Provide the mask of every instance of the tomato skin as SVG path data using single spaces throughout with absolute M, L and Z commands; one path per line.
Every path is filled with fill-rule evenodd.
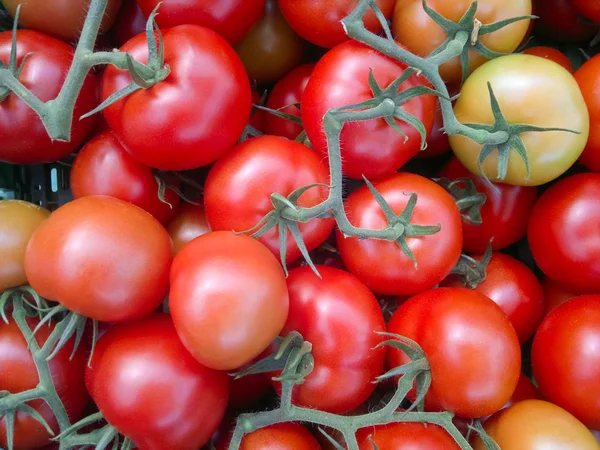
M 584 15 L 595 22 L 600 22 L 600 4 L 593 0 L 573 0 L 572 2 L 577 9 Z
M 31 286 L 42 296 L 48 299 L 58 301 L 69 309 L 97 320 L 113 322 L 134 319 L 148 314 L 157 308 L 167 294 L 169 270 L 172 259 L 172 244 L 167 232 L 150 214 L 131 204 L 111 197 L 101 196 L 90 196 L 75 200 L 59 208 L 36 231 L 29 242 L 25 255 L 25 271 Z
M 108 331 L 97 343 L 90 368 L 86 368 L 86 382 L 89 392 L 108 422 L 134 441 L 140 450 L 158 450 L 169 448 L 196 450 L 206 443 L 217 429 L 226 410 L 229 387 L 228 374 L 204 367 L 194 359 L 181 344 L 172 321 L 167 314 L 154 314 L 139 321 L 118 325 Z
M 432 181 L 418 175 L 407 173 L 396 173 L 372 184 L 387 201 L 394 212 L 400 215 L 409 200 L 408 193 L 415 193 L 419 196 L 410 223 L 422 225 L 441 225 L 441 230 L 437 233 L 429 236 L 414 238 L 407 238 L 407 242 L 415 257 L 418 265 L 416 270 L 414 263 L 400 248 L 395 242 L 370 239 L 360 240 L 356 237 L 344 238 L 340 231 L 336 231 L 337 243 L 339 251 L 345 266 L 374 292 L 391 295 L 413 295 L 432 288 L 448 275 L 460 256 L 462 244 L 461 218 L 453 198 L 442 188 Z M 345 209 L 350 223 L 358 228 L 383 229 L 388 225 L 383 213 L 366 185 L 353 192 L 345 202 Z
M 141 33 L 145 32 L 146 20 L 138 4 L 137 0 L 124 0 L 124 2 L 114 27 L 113 29 L 117 45 L 120 46 L 124 45 L 128 40 Z
M 0 103 L 0 161 L 16 164 L 35 164 L 56 161 L 75 151 L 87 136 L 94 123 L 93 117 L 79 121 L 79 117 L 96 107 L 97 103 L 96 85 L 97 81 L 93 74 L 89 74 L 85 80 L 80 94 L 75 105 L 73 123 L 70 142 L 52 142 L 38 115 L 13 93 Z M 48 101 L 55 98 L 58 94 L 71 64 L 74 51 L 72 47 L 58 40 L 32 30 L 18 30 L 17 35 L 17 64 L 20 65 L 25 55 L 31 53 L 19 77 L 20 82 L 42 101 Z M 0 60 L 8 66 L 10 57 L 12 31 L 0 32 Z
M 268 377 L 264 373 L 247 375 L 242 378 L 230 378 L 230 393 L 228 410 L 240 410 L 251 408 L 273 390 L 272 385 Z M 235 371 L 236 372 L 246 369 L 268 354 L 261 355 Z
M 588 427 L 592 429 L 600 429 L 600 388 L 598 381 L 600 374 L 600 356 L 596 350 L 600 344 L 600 295 L 589 295 L 575 298 L 557 307 L 548 314 L 540 326 L 533 341 L 532 354 L 532 362 L 535 376 L 541 391 L 545 398 L 570 412 Z
M 184 203 L 178 210 L 177 213 L 169 223 L 167 227 L 167 230 L 173 242 L 175 254 L 179 253 L 184 246 L 195 238 L 210 232 L 211 230 L 207 220 L 203 204 L 196 205 L 188 203 Z
M 251 94 L 250 85 L 241 62 L 233 50 L 225 40 L 209 29 L 192 25 L 182 25 L 167 30 L 163 33 L 165 49 L 165 63 L 170 66 L 171 72 L 165 80 L 148 89 L 142 89 L 113 104 L 104 110 L 105 118 L 117 138 L 133 157 L 148 166 L 165 170 L 186 170 L 200 167 L 214 162 L 234 146 L 248 121 L 251 105 Z M 127 72 L 108 65 L 102 80 L 102 100 L 131 83 L 131 78 Z M 147 42 L 144 34 L 140 34 L 126 43 L 121 49 L 140 62 L 147 63 Z
M 259 429 L 244 436 L 239 449 L 242 450 L 321 450 L 319 443 L 306 427 L 298 423 L 290 422 L 283 422 Z M 222 439 L 218 440 L 215 446 L 216 450 L 228 450 L 231 439 L 231 432 Z
M 546 315 L 556 307 L 579 295 L 565 288 L 555 281 L 545 275 L 541 282 L 544 294 L 545 314 Z
M 368 82 L 369 69 L 372 68 L 374 77 L 383 89 L 400 76 L 407 67 L 403 64 L 389 58 L 356 41 L 348 41 L 330 50 L 317 64 L 306 87 L 302 100 L 302 118 L 308 137 L 314 148 L 324 156 L 327 156 L 327 145 L 323 125 L 323 117 L 329 109 L 361 102 L 373 98 Z M 416 129 L 403 122 L 395 121 L 408 137 L 408 141 L 382 119 L 374 119 L 345 125 L 341 134 L 341 149 L 344 175 L 361 180 L 363 175 L 372 180 L 394 172 L 420 151 L 421 139 Z M 436 98 L 427 94 L 408 101 L 401 108 L 421 120 L 429 134 L 434 122 Z M 427 81 L 414 75 L 399 87 L 399 92 L 414 86 L 425 85 Z
M 250 125 L 260 132 L 265 133 L 267 116 L 267 112 L 263 110 L 259 110 L 255 108 L 252 112 L 251 116 L 248 123 Z M 260 103 L 262 98 L 253 85 L 252 92 L 252 103 L 255 105 Z
M 360 429 L 357 433 L 357 439 L 360 450 L 373 450 L 373 441 L 379 450 L 456 450 L 461 449 L 450 435 L 442 428 L 436 425 L 419 423 L 399 423 L 397 422 L 386 425 L 381 425 Z
M 287 280 L 290 297 L 290 311 L 282 336 L 294 330 L 302 334 L 303 338 L 313 344 L 314 370 L 306 379 L 304 383 L 294 388 L 293 397 L 294 404 L 338 414 L 350 411 L 362 404 L 371 395 L 375 388 L 374 379 L 383 372 L 383 365 L 386 352 L 384 348 L 373 349 L 383 340 L 376 332 L 385 331 L 384 319 L 376 299 L 366 286 L 353 276 L 339 269 L 318 265 L 317 269 L 323 279 L 318 278 L 309 266 L 290 270 Z
M 600 132 L 599 128 L 600 124 L 600 57 L 595 56 L 582 65 L 574 75 L 582 93 L 590 115 L 590 134 L 584 151 L 580 157 L 579 161 L 592 171 L 600 174 Z
M 204 202 L 208 221 L 212 230 L 231 230 L 239 232 L 252 228 L 268 213 L 274 208 L 270 200 L 272 193 L 278 193 L 286 197 L 298 188 L 316 183 L 327 184 L 329 180 L 329 173 L 320 156 L 305 146 L 281 137 L 269 136 L 261 136 L 249 140 L 240 144 L 213 166 L 206 181 L 204 189 Z M 326 240 L 334 226 L 334 219 L 315 219 L 298 225 L 308 251 L 313 250 Z M 327 198 L 328 192 L 327 187 L 315 187 L 304 193 L 297 203 L 301 206 L 310 207 L 319 204 Z M 279 259 L 280 253 L 279 232 L 276 227 L 258 239 L 263 244 Z M 287 233 L 287 243 L 286 260 L 291 262 L 299 258 L 301 254 L 290 231 Z
M 431 368 L 432 383 L 425 399 L 425 407 L 430 410 L 449 410 L 464 418 L 482 417 L 497 411 L 509 400 L 515 389 L 520 375 L 521 353 L 518 338 L 509 320 L 499 306 L 488 298 L 472 290 L 461 288 L 438 288 L 421 293 L 401 305 L 388 323 L 388 331 L 414 340 L 423 348 Z M 388 367 L 397 367 L 410 361 L 405 354 L 395 349 L 389 349 L 388 354 Z
M 528 228 L 528 239 L 530 248 L 536 263 L 545 274 L 565 287 L 581 294 L 600 292 L 600 242 L 598 238 L 600 232 L 595 225 L 600 218 L 600 211 L 597 200 L 600 195 L 600 175 L 593 173 L 583 173 L 568 177 L 551 186 L 539 199 L 532 213 Z
M 536 56 L 551 60 L 555 62 L 563 67 L 571 73 L 574 73 L 574 69 L 572 64 L 568 57 L 563 53 L 555 48 L 543 46 L 538 46 L 536 47 L 530 47 L 523 51 L 524 55 L 525 54 Z
M 539 17 L 535 21 L 535 32 L 554 41 L 564 43 L 572 43 L 584 41 L 590 39 L 598 32 L 598 28 L 592 24 L 587 24 L 581 20 L 581 16 L 575 5 L 573 0 L 535 0 L 534 9 L 535 15 Z

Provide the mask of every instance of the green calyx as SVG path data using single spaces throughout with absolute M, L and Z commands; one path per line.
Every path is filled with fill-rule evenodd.
M 442 177 L 433 180 L 445 189 L 454 199 L 463 219 L 469 224 L 478 226 L 482 224 L 482 219 L 480 210 L 487 199 L 485 194 L 478 192 L 474 183 L 470 178 L 461 178 L 451 181 Z
M 487 268 L 492 256 L 492 239 L 489 243 L 481 260 L 477 260 L 470 256 L 462 253 L 457 263 L 451 272 L 451 274 L 459 278 L 467 288 L 474 289 L 485 281 Z
M 17 7 L 12 30 L 12 41 L 9 65 L 7 66 L 0 60 L 0 69 L 4 69 L 10 71 L 14 78 L 18 79 L 25 65 L 27 58 L 33 53 L 27 53 L 23 58 L 20 65 L 17 64 L 17 38 L 18 20 L 21 7 L 21 3 Z M 0 86 L 0 103 L 7 98 L 11 91 L 6 87 Z
M 93 446 L 97 450 L 104 450 L 108 448 L 115 450 L 131 450 L 136 447 L 132 440 L 122 435 L 111 425 L 107 423 L 103 426 L 90 432 L 78 435 L 77 431 L 95 423 L 106 421 L 100 412 L 98 412 L 82 419 L 78 422 L 68 427 L 51 440 L 60 442 L 60 449 L 68 449 L 75 448 L 79 446 Z

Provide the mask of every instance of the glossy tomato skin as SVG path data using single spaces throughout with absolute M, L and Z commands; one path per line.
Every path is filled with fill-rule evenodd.
M 290 271 L 287 281 L 290 297 L 290 313 L 281 335 L 295 330 L 302 334 L 303 338 L 313 344 L 314 370 L 306 379 L 304 383 L 294 388 L 293 397 L 294 404 L 339 414 L 353 410 L 367 400 L 375 388 L 374 379 L 382 373 L 385 354 L 384 348 L 373 349 L 383 340 L 376 332 L 385 331 L 384 319 L 376 299 L 366 286 L 353 276 L 339 269 L 318 265 L 317 268 L 322 278 L 318 278 L 310 267 L 301 267 Z
M 566 43 L 572 43 L 579 42 L 591 39 L 598 31 L 598 27 L 585 22 L 577 9 L 573 0 L 535 0 L 534 8 L 535 14 L 539 17 L 535 21 L 535 33 L 557 42 Z
M 124 0 L 123 5 L 113 29 L 117 45 L 120 46 L 124 45 L 128 40 L 145 31 L 146 22 L 146 18 L 143 14 L 138 4 L 137 0 Z
M 201 203 L 197 205 L 185 203 L 178 209 L 177 213 L 169 223 L 167 229 L 174 245 L 174 250 L 176 254 L 188 243 L 194 239 L 211 231 L 210 227 L 207 220 L 204 207 Z
M 172 259 L 172 244 L 168 234 L 156 219 L 138 207 L 112 197 L 100 196 L 90 196 L 75 200 L 59 208 L 36 231 L 29 242 L 25 256 L 25 271 L 30 284 L 42 296 L 48 299 L 58 301 L 70 310 L 100 321 L 123 321 L 141 317 L 155 310 L 167 294 L 169 271 Z
M 545 275 L 541 282 L 544 294 L 545 314 L 546 315 L 556 307 L 578 296 L 579 295 L 565 288 L 555 281 Z
M 581 66 L 574 75 L 580 88 L 586 103 L 590 116 L 590 134 L 585 149 L 580 158 L 579 161 L 592 171 L 600 174 L 600 74 L 600 57 L 595 56 Z
M 497 411 L 509 400 L 515 389 L 520 375 L 521 353 L 518 338 L 509 320 L 499 306 L 488 298 L 472 290 L 461 288 L 439 288 L 424 292 L 413 297 L 399 307 L 388 324 L 388 331 L 415 340 L 424 350 L 431 368 L 432 383 L 425 399 L 425 407 L 430 410 L 447 410 L 466 418 L 482 417 Z M 410 361 L 405 354 L 395 349 L 389 349 L 388 354 L 388 367 L 397 367 Z
M 360 450 L 374 450 L 373 441 L 379 450 L 458 450 L 460 448 L 453 438 L 442 428 L 436 425 L 419 423 L 390 423 L 392 424 L 359 429 L 357 433 L 357 439 Z
M 507 174 L 503 181 L 508 184 L 535 186 L 554 180 L 572 166 L 583 150 L 589 133 L 589 117 L 583 97 L 573 76 L 561 66 L 549 60 L 529 55 L 514 54 L 490 60 L 474 72 L 463 85 L 454 109 L 457 119 L 462 123 L 476 123 L 493 124 L 494 120 L 489 99 L 488 83 L 490 83 L 506 120 L 510 123 L 519 123 L 545 127 L 558 127 L 579 132 L 579 134 L 557 131 L 523 133 L 521 137 L 526 147 L 531 173 L 528 179 L 526 165 L 516 151 L 510 153 Z M 477 162 L 482 146 L 462 136 L 450 136 L 450 143 L 456 155 L 469 170 L 477 175 L 481 175 Z M 498 157 L 495 151 L 482 163 L 483 171 L 491 181 L 498 181 Z M 546 94 L 553 91 L 552 97 Z
M 600 376 L 600 354 L 596 351 L 600 343 L 600 295 L 590 295 L 575 298 L 557 307 L 546 316 L 535 336 L 532 349 L 532 360 L 535 378 L 545 398 L 570 412 L 588 427 L 592 429 L 600 429 L 600 387 L 598 380 Z
M 408 203 L 409 193 L 416 193 L 418 197 L 411 220 L 413 224 L 434 226 L 440 224 L 442 229 L 437 233 L 429 236 L 406 239 L 409 247 L 415 256 L 418 266 L 405 254 L 395 242 L 371 239 L 360 240 L 355 237 L 345 238 L 338 229 L 336 233 L 338 248 L 345 266 L 374 292 L 392 295 L 413 295 L 432 288 L 448 275 L 460 256 L 462 244 L 461 218 L 453 198 L 442 188 L 432 181 L 418 175 L 407 173 L 398 173 L 372 183 L 396 214 L 400 214 Z M 350 223 L 358 228 L 383 229 L 388 225 L 382 211 L 366 185 L 353 192 L 345 202 L 345 210 Z
M 176 257 L 171 271 L 170 310 L 178 333 L 184 345 L 197 360 L 208 367 L 220 370 L 231 370 L 242 366 L 260 354 L 279 334 L 288 315 L 289 301 L 283 270 L 278 261 L 267 248 L 252 238 L 226 231 L 214 231 L 195 239 L 183 248 Z
M 106 120 L 119 141 L 135 159 L 151 167 L 166 170 L 185 170 L 200 167 L 214 162 L 235 145 L 250 116 L 251 100 L 250 85 L 241 62 L 233 50 L 225 40 L 209 29 L 193 25 L 182 25 L 164 31 L 165 62 L 170 68 L 170 73 L 165 80 L 148 89 L 142 89 L 113 104 L 104 110 Z M 105 70 L 102 82 L 102 99 L 132 83 L 128 72 L 110 66 Z M 141 34 L 128 41 L 120 50 L 130 53 L 139 62 L 147 62 L 147 44 L 145 35 Z
M 79 121 L 79 117 L 97 106 L 96 80 L 95 75 L 91 74 L 86 77 L 81 92 L 75 105 L 70 142 L 52 142 L 40 119 L 35 112 L 14 94 L 10 94 L 0 105 L 0 161 L 16 164 L 34 164 L 56 161 L 75 151 L 87 136 L 94 123 L 93 117 Z M 38 32 L 30 30 L 18 30 L 17 35 L 17 62 L 20 66 L 25 55 L 31 53 L 19 77 L 20 82 L 42 101 L 53 100 L 58 94 L 72 62 L 74 49 L 65 43 Z M 12 38 L 12 32 L 8 31 L 0 33 L 0 59 L 7 67 L 9 63 Z
M 328 156 L 326 138 L 323 126 L 323 116 L 330 109 L 360 102 L 374 98 L 368 83 L 369 71 L 372 68 L 374 76 L 380 87 L 385 88 L 402 74 L 406 66 L 379 53 L 366 46 L 355 41 L 348 41 L 330 50 L 317 64 L 306 87 L 302 100 L 302 118 L 308 137 L 314 148 L 324 156 Z M 408 141 L 382 119 L 375 119 L 345 124 L 341 135 L 341 151 L 344 175 L 361 180 L 363 175 L 372 180 L 394 172 L 420 151 L 421 139 L 416 129 L 403 122 L 397 121 L 398 126 L 407 134 Z M 411 100 L 402 105 L 402 109 L 421 120 L 429 134 L 434 122 L 436 103 L 434 96 L 424 95 Z M 413 76 L 400 86 L 399 91 L 427 83 L 425 79 Z
M 593 0 L 574 0 L 572 2 L 579 11 L 585 16 L 595 22 L 600 22 L 600 4 Z
M 560 51 L 552 47 L 540 46 L 530 47 L 523 51 L 524 55 L 525 54 L 536 56 L 551 60 L 555 62 L 563 67 L 571 73 L 574 73 L 574 69 L 572 63 L 566 55 Z
M 138 321 L 119 325 L 106 332 L 96 345 L 90 368 L 86 369 L 86 382 L 88 389 L 103 415 L 120 432 L 132 439 L 140 450 L 159 450 L 169 448 L 185 450 L 196 450 L 206 443 L 218 427 L 226 409 L 229 389 L 229 381 L 226 373 L 206 368 L 195 360 L 181 344 L 170 317 L 165 314 L 155 314 Z
M 306 146 L 281 137 L 269 136 L 260 136 L 240 144 L 213 166 L 206 181 L 204 189 L 204 202 L 208 221 L 212 230 L 232 230 L 238 232 L 251 229 L 268 213 L 273 209 L 271 194 L 278 193 L 286 197 L 298 188 L 318 183 L 326 185 L 329 181 L 329 172 L 321 157 Z M 334 220 L 315 218 L 304 224 L 298 224 L 306 246 L 309 251 L 313 250 L 326 240 L 334 226 Z M 314 187 L 303 194 L 298 201 L 299 205 L 305 207 L 315 206 L 328 198 L 328 191 L 326 187 Z M 279 230 L 275 227 L 270 231 L 258 239 L 279 258 L 280 254 Z M 288 232 L 286 258 L 290 262 L 299 258 L 301 254 L 290 231 Z
M 3 369 L 0 374 L 0 390 L 6 390 L 12 393 L 17 393 L 36 388 L 39 382 L 39 376 L 26 341 L 15 321 L 7 323 L 0 321 L 0 365 Z M 70 359 L 73 348 L 73 338 L 48 362 L 56 390 L 64 405 L 72 423 L 80 419 L 89 398 L 86 391 L 84 380 L 84 369 L 87 360 L 83 346 Z M 39 448 L 48 443 L 51 437 L 40 423 L 21 412 L 17 412 L 15 417 L 14 450 L 27 450 Z M 42 399 L 26 403 L 41 414 L 56 434 L 59 430 L 58 424 L 50 407 Z M 42 326 L 36 334 L 36 341 L 41 347 L 57 324 L 52 322 L 49 326 Z M 7 449 L 5 418 L 0 418 L 0 446 Z M 36 319 L 28 319 L 28 326 L 33 330 L 40 322 Z
M 242 450 L 321 450 L 320 445 L 308 429 L 299 423 L 289 422 L 284 422 L 259 429 L 244 436 L 239 449 Z M 231 432 L 218 440 L 215 446 L 216 450 L 228 450 L 231 437 Z
M 83 147 L 75 159 L 71 173 L 71 187 L 74 198 L 79 198 L 92 195 L 105 195 L 121 199 L 137 206 L 154 216 L 159 222 L 164 223 L 168 222 L 176 212 L 180 201 L 179 196 L 171 189 L 166 189 L 164 195 L 165 203 L 159 199 L 159 186 L 150 168 L 135 160 L 123 147 L 112 132 L 108 131 L 97 136 Z
M 568 177 L 551 186 L 539 199 L 532 213 L 528 228 L 528 239 L 530 248 L 536 263 L 545 274 L 565 287 L 579 293 L 600 293 L 600 242 L 598 238 L 600 232 L 596 225 L 600 219 L 600 210 L 597 199 L 600 194 L 600 175 L 593 173 L 583 173 Z

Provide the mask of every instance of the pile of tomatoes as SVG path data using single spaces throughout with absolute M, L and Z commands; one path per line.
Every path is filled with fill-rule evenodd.
M 322 215 L 291 226 L 285 236 L 269 222 L 277 194 L 306 209 L 328 200 L 330 177 L 325 112 L 371 99 L 399 78 L 408 66 L 348 37 L 340 21 L 356 7 L 358 0 L 162 0 L 156 19 L 164 45 L 165 80 L 113 102 L 99 114 L 78 119 L 133 82 L 128 70 L 98 65 L 88 74 L 76 101 L 70 141 L 51 141 L 39 117 L 17 95 L 0 88 L 0 162 L 18 165 L 64 162 L 69 168 L 73 200 L 52 211 L 21 200 L 0 200 L 0 294 L 27 285 L 47 301 L 99 322 L 99 336 L 74 336 L 48 363 L 53 383 L 72 424 L 95 412 L 142 450 L 226 449 L 238 414 L 277 406 L 282 384 L 271 373 L 229 377 L 271 353 L 275 339 L 296 330 L 313 346 L 314 370 L 293 390 L 293 405 L 341 415 L 359 415 L 378 408 L 394 389 L 397 376 L 375 383 L 386 371 L 411 362 L 410 355 L 384 345 L 386 331 L 415 341 L 425 353 L 432 381 L 424 402 L 426 411 L 450 411 L 475 450 L 486 448 L 469 428 L 477 418 L 502 450 L 599 450 L 600 431 L 600 56 L 591 42 L 600 31 L 600 2 L 592 0 L 479 0 L 476 18 L 485 25 L 519 16 L 535 15 L 478 37 L 487 51 L 507 54 L 488 61 L 474 46 L 468 55 L 469 75 L 464 81 L 460 58 L 453 58 L 438 69 L 452 96 L 455 119 L 464 124 L 495 124 L 494 97 L 507 123 L 553 129 L 524 129 L 511 148 L 504 174 L 500 155 L 463 136 L 446 136 L 440 104 L 425 77 L 417 71 L 397 87 L 399 92 L 421 87 L 423 92 L 400 105 L 405 117 L 346 123 L 340 134 L 345 217 Z M 89 0 L 62 1 L 29 0 L 21 7 L 15 52 L 19 81 L 44 103 L 58 96 L 71 63 Z M 7 304 L 0 303 L 7 320 L 0 320 L 0 448 L 8 448 L 7 427 L 14 427 L 13 449 L 59 448 L 46 428 L 27 411 L 17 409 L 13 422 L 2 408 L 3 397 L 37 388 L 39 367 Z M 144 64 L 150 59 L 145 25 L 158 0 L 108 0 L 96 51 L 122 50 Z M 447 34 L 428 16 L 422 0 L 376 0 L 398 45 L 424 58 L 445 42 Z M 461 448 L 441 426 L 402 422 L 357 430 L 360 450 L 441 450 Z M 313 424 L 284 422 L 251 432 L 242 440 L 242 450 L 333 448 Z M 472 4 L 470 0 L 428 0 L 427 5 L 450 21 L 458 22 Z M 369 231 L 401 226 L 405 234 L 395 242 L 341 233 L 335 222 Z M 457 194 L 471 186 L 486 197 L 477 220 L 467 214 Z M 62 431 L 50 405 L 39 399 L 27 402 L 57 435 Z M 12 31 L 0 32 L 0 70 L 10 70 Z M 383 35 L 385 29 L 371 9 L 363 17 L 365 29 Z M 40 348 L 58 325 L 57 316 L 34 335 Z M 0 0 L 6 13 L 14 17 L 19 0 Z M 305 263 L 298 234 L 316 267 Z M 32 330 L 41 322 L 34 313 L 27 320 Z M 421 151 L 421 133 L 426 134 L 427 148 Z

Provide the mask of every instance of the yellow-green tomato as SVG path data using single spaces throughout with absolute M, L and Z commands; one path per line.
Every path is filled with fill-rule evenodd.
M 490 83 L 505 118 L 509 124 L 526 124 L 541 127 L 562 128 L 575 131 L 579 134 L 563 131 L 527 132 L 520 134 L 525 146 L 531 174 L 528 179 L 525 162 L 513 148 L 510 153 L 506 177 L 502 180 L 498 179 L 498 151 L 491 152 L 483 164 L 483 172 L 491 181 L 502 181 L 512 185 L 537 186 L 553 180 L 565 172 L 578 158 L 585 146 L 589 131 L 589 117 L 585 102 L 576 81 L 570 73 L 555 62 L 531 55 L 513 54 L 489 61 L 473 72 L 463 85 L 454 109 L 457 119 L 462 123 L 494 124 L 488 85 Z M 482 175 L 478 167 L 478 158 L 483 146 L 463 136 L 450 136 L 450 142 L 453 150 L 465 167 L 475 174 Z

